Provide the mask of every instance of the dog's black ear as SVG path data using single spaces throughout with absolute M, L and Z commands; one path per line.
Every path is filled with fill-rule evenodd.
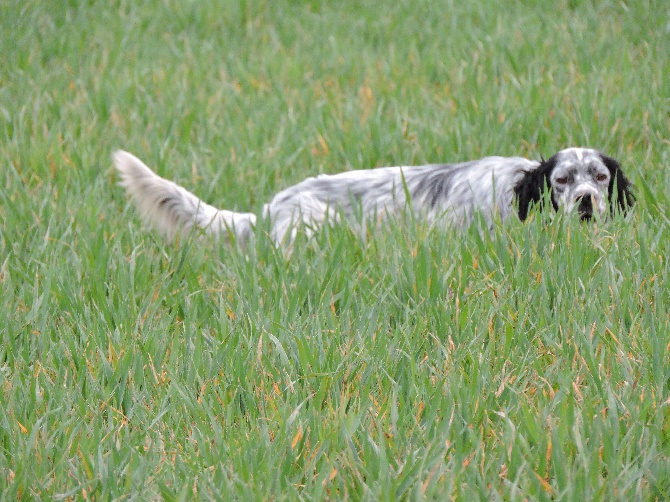
M 540 165 L 535 169 L 525 172 L 524 176 L 514 189 L 516 198 L 518 203 L 518 216 L 522 222 L 528 217 L 529 209 L 534 205 L 542 206 L 543 193 L 547 190 L 551 191 L 550 179 L 550 175 L 556 164 L 555 156 L 546 161 L 542 159 Z M 551 202 L 554 210 L 558 209 L 556 202 L 551 197 Z
M 610 209 L 613 214 L 617 210 L 625 213 L 628 209 L 632 207 L 635 201 L 635 197 L 632 191 L 632 185 L 625 175 L 619 163 L 612 158 L 602 155 L 602 159 L 610 173 L 609 191 L 610 205 Z

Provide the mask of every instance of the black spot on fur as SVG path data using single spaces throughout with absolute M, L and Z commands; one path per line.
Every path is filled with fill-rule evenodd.
M 522 222 L 526 219 L 532 206 L 537 205 L 541 205 L 543 198 L 543 193 L 547 191 L 551 192 L 550 175 L 556 164 L 556 155 L 547 160 L 541 159 L 541 164 L 535 169 L 531 171 L 527 171 L 521 181 L 515 186 L 514 190 L 518 205 L 518 216 Z M 551 201 L 554 211 L 558 209 L 556 202 L 551 197 Z
M 473 162 L 459 164 L 449 164 L 433 165 L 427 166 L 426 174 L 420 178 L 411 194 L 413 199 L 424 199 L 432 210 L 442 201 L 447 200 L 454 183 L 456 176 L 472 166 Z
M 615 160 L 602 154 L 601 158 L 610 172 L 609 194 L 610 202 L 610 211 L 613 213 L 618 210 L 624 213 L 634 205 L 635 197 L 632 191 L 632 185 L 623 172 L 619 163 Z

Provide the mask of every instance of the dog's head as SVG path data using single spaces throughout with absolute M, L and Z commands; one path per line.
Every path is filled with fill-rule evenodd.
M 625 176 L 618 162 L 596 150 L 583 148 L 569 148 L 558 152 L 548 160 L 543 160 L 536 169 L 526 172 L 514 190 L 519 203 L 518 213 L 520 220 L 525 220 L 532 205 L 541 204 L 543 191 L 548 190 L 552 206 L 556 210 L 562 209 L 567 212 L 577 211 L 582 220 L 589 220 L 595 215 L 605 215 L 609 204 L 611 213 L 617 210 L 624 212 L 633 205 L 635 199 L 631 191 L 631 184 Z

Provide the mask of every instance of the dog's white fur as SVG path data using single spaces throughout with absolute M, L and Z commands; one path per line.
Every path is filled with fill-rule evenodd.
M 581 148 L 570 148 L 559 152 L 547 161 L 535 161 L 517 157 L 489 157 L 465 163 L 400 167 L 387 167 L 311 177 L 278 193 L 263 209 L 263 216 L 271 220 L 271 236 L 276 243 L 287 247 L 292 241 L 299 226 L 307 231 L 324 223 L 345 220 L 362 222 L 379 221 L 389 216 L 398 216 L 408 210 L 429 224 L 466 225 L 471 222 L 475 213 L 480 211 L 490 224 L 495 214 L 504 219 L 517 211 L 514 201 L 519 201 L 518 215 L 522 220 L 526 218 L 530 205 L 541 204 L 541 191 L 550 190 L 552 206 L 569 212 L 577 208 L 583 219 L 607 212 L 607 200 L 617 191 L 619 207 L 626 209 L 633 201 L 628 182 L 617 163 L 596 150 Z M 136 157 L 126 151 L 116 151 L 112 157 L 122 179 L 122 184 L 138 205 L 143 218 L 154 225 L 169 241 L 179 234 L 189 234 L 195 226 L 207 233 L 227 238 L 233 235 L 238 242 L 246 242 L 253 236 L 256 219 L 256 214 L 220 210 L 204 202 L 181 186 L 160 177 Z M 620 186 L 614 186 L 615 177 Z

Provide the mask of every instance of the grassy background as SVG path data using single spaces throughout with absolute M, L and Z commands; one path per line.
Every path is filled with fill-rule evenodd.
M 0 5 L 0 488 L 1 498 L 190 499 L 194 498 L 303 499 L 662 499 L 670 498 L 670 433 L 668 160 L 670 129 L 670 7 L 661 1 L 400 0 L 395 2 L 154 0 L 137 2 L 3 0 Z M 288 262 L 261 236 L 247 258 L 235 249 L 194 240 L 168 246 L 143 228 L 110 167 L 110 151 L 122 147 L 221 208 L 256 211 L 274 192 L 311 174 L 374 166 L 467 160 L 490 154 L 540 157 L 572 144 L 599 147 L 620 160 L 636 185 L 639 203 L 634 214 L 594 229 L 561 218 L 497 226 L 493 240 L 477 232 L 430 232 L 418 226 L 393 227 L 363 243 L 347 228 L 328 229 L 297 248 Z

